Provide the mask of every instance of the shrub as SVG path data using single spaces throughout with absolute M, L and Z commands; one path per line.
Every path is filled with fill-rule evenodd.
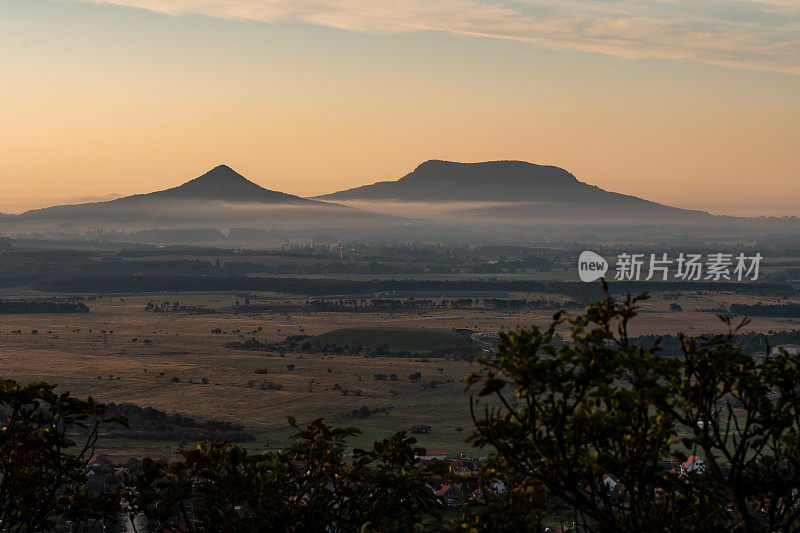
M 353 409 L 351 413 L 351 417 L 361 419 L 370 417 L 371 413 L 370 409 L 367 406 L 363 405 L 357 409 Z
M 86 482 L 89 469 L 85 462 L 91 457 L 101 429 L 115 424 L 128 426 L 124 417 L 108 417 L 105 406 L 90 399 L 84 401 L 70 396 L 68 392 L 57 394 L 53 385 L 37 383 L 21 386 L 11 380 L 0 380 L 0 408 L 4 414 L 3 430 L 0 434 L 0 522 L 4 531 L 55 531 L 58 523 L 69 521 L 77 523 L 89 520 L 106 520 L 112 524 L 121 508 L 119 491 L 113 491 L 106 495 L 95 495 L 87 489 Z

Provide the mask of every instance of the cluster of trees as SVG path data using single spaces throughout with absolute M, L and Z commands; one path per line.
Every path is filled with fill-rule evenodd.
M 452 309 L 540 310 L 575 309 L 583 307 L 580 303 L 573 300 L 561 302 L 554 300 L 536 299 L 474 298 L 460 298 L 435 300 L 428 298 L 359 298 L 341 298 L 337 299 L 318 299 L 308 300 L 304 304 L 262 303 L 250 305 L 247 301 L 244 306 L 236 306 L 230 310 L 239 313 L 250 313 L 283 311 L 322 312 L 347 312 L 351 313 L 366 312 L 395 312 Z
M 800 344 L 800 330 L 795 330 L 775 332 L 771 330 L 767 333 L 759 333 L 751 331 L 738 333 L 734 338 L 734 342 L 744 350 L 750 353 L 768 353 L 775 346 L 785 344 Z
M 412 264 L 380 263 L 376 261 L 364 262 L 340 261 L 307 261 L 272 263 L 238 262 L 226 262 L 222 268 L 225 274 L 239 274 L 255 272 L 273 274 L 305 274 L 309 275 L 330 274 L 422 274 L 433 271 L 440 273 L 450 272 L 450 267 Z
M 319 299 L 309 300 L 302 304 L 268 303 L 251 304 L 247 302 L 242 306 L 235 306 L 231 310 L 237 313 L 282 312 L 292 311 L 309 312 L 396 312 L 445 309 L 460 309 L 471 308 L 475 305 L 480 305 L 480 300 L 468 298 L 434 300 L 426 298 L 400 298 L 396 299 L 376 298 L 340 298 L 338 299 Z M 489 302 L 486 307 L 493 306 Z
M 113 522 L 121 513 L 155 519 L 163 531 L 541 531 L 556 518 L 576 531 L 796 531 L 800 525 L 800 358 L 787 354 L 762 359 L 754 358 L 733 342 L 738 329 L 725 317 L 728 334 L 702 337 L 680 337 L 681 356 L 661 358 L 659 342 L 644 347 L 630 342 L 628 328 L 644 295 L 620 303 L 608 296 L 578 316 L 557 315 L 548 329 L 533 328 L 501 333 L 498 352 L 467 379 L 474 430 L 469 440 L 487 453 L 478 475 L 452 478 L 419 466 L 414 440 L 401 432 L 347 455 L 347 440 L 359 433 L 355 428 L 332 428 L 320 418 L 303 427 L 290 420 L 297 432 L 289 445 L 279 450 L 255 453 L 228 442 L 208 442 L 181 453 L 182 461 L 167 463 L 146 459 L 139 474 L 126 476 L 114 491 L 96 495 L 85 489 L 85 457 L 97 441 L 101 424 L 126 423 L 95 402 L 75 399 L 44 384 L 19 385 L 11 381 L 0 381 L 0 401 L 7 416 L 0 434 L 0 520 L 4 528 L 16 531 L 51 530 L 64 523 Z M 448 518 L 433 489 L 446 482 L 463 484 L 469 497 L 459 517 Z M 556 342 L 556 330 L 570 329 L 569 343 Z M 699 457 L 693 469 L 675 466 L 690 457 Z M 500 483 L 508 490 L 490 490 Z
M 733 343 L 747 353 L 755 355 L 769 353 L 774 346 L 785 344 L 800 344 L 800 330 L 785 331 L 762 333 L 751 331 L 740 331 L 735 333 L 732 339 Z M 683 353 L 683 347 L 680 335 L 650 335 L 630 337 L 629 343 L 643 347 L 653 346 L 658 341 L 660 348 L 659 355 L 667 357 L 681 357 Z
M 283 385 L 279 383 L 274 382 L 264 379 L 258 386 L 259 390 L 283 390 Z M 256 388 L 256 380 L 248 380 L 247 384 L 246 384 L 248 388 Z
M 383 292 L 397 292 L 440 293 L 487 291 L 521 292 L 562 295 L 582 303 L 597 301 L 603 297 L 603 291 L 593 284 L 578 282 L 540 281 L 466 280 L 383 280 L 377 279 L 365 281 L 317 278 L 287 278 L 262 276 L 186 275 L 165 275 L 144 274 L 135 276 L 124 275 L 114 276 L 64 276 L 51 279 L 41 279 L 34 284 L 36 289 L 54 292 L 160 292 L 191 291 L 265 291 L 307 295 L 314 297 L 333 294 L 373 294 Z M 705 282 L 680 282 L 680 289 L 686 291 L 718 291 L 722 288 L 742 294 L 757 295 L 789 296 L 794 293 L 790 285 L 773 283 Z M 676 290 L 677 282 L 633 281 L 623 281 L 614 283 L 613 291 L 616 295 L 646 291 L 668 292 Z
M 430 299 L 417 299 L 413 298 L 401 299 L 390 299 L 375 298 L 371 299 L 349 299 L 327 300 L 311 300 L 305 303 L 306 310 L 318 312 L 385 312 L 414 311 L 434 309 L 459 309 L 472 306 L 473 299 L 457 299 L 451 300 L 443 299 L 438 302 Z
M 200 305 L 191 306 L 183 305 L 178 301 L 163 301 L 158 303 L 151 301 L 145 306 L 145 312 L 162 313 L 172 312 L 177 313 L 178 312 L 190 314 L 214 314 L 216 310 Z
M 509 273 L 530 270 L 541 272 L 550 272 L 554 265 L 552 261 L 546 257 L 538 255 L 526 255 L 528 256 L 510 259 L 494 260 L 468 267 L 468 271 L 478 274 L 505 273 Z
M 472 360 L 480 350 L 477 346 L 466 344 L 460 347 L 436 348 L 424 351 L 414 352 L 393 350 L 389 344 L 382 343 L 372 348 L 366 348 L 361 345 L 352 346 L 348 345 L 344 346 L 329 342 L 323 343 L 310 341 L 311 336 L 301 335 L 288 336 L 284 341 L 272 343 L 265 341 L 260 341 L 254 337 L 241 341 L 230 341 L 225 344 L 226 348 L 249 351 L 286 352 L 293 353 L 313 353 L 336 354 L 382 356 L 403 356 L 423 354 L 432 357 L 452 357 Z
M 736 315 L 770 317 L 785 317 L 796 318 L 800 317 L 800 304 L 765 304 L 759 302 L 753 305 L 733 303 L 730 307 L 730 312 Z
M 537 299 L 530 300 L 526 299 L 508 299 L 492 298 L 492 299 L 482 299 L 483 307 L 501 310 L 516 310 L 531 309 L 535 310 L 556 309 L 576 309 L 582 307 L 580 303 L 573 301 L 560 302 L 551 300 Z
M 225 343 L 227 348 L 251 351 L 297 352 L 302 351 L 302 347 L 313 336 L 301 334 L 299 335 L 287 335 L 284 341 L 272 343 L 266 341 L 262 342 L 253 337 L 244 341 L 236 341 Z M 222 333 L 218 328 L 211 333 Z
M 0 314 L 21 314 L 44 313 L 85 313 L 90 311 L 89 307 L 79 301 L 47 300 L 6 300 L 0 299 Z
M 253 434 L 246 431 L 243 425 L 225 421 L 211 420 L 198 421 L 191 417 L 178 414 L 170 414 L 152 407 L 143 407 L 130 403 L 109 403 L 106 407 L 106 413 L 110 416 L 124 417 L 128 422 L 125 428 L 112 426 L 108 428 L 109 434 L 126 438 L 146 440 L 180 440 L 191 441 L 214 440 L 229 440 L 235 442 L 251 442 L 255 440 Z
M 382 413 L 388 415 L 389 409 L 388 407 L 383 407 L 370 409 L 367 405 L 363 405 L 359 408 L 355 408 L 346 415 L 350 418 L 360 419 L 369 418 L 372 414 L 377 413 Z

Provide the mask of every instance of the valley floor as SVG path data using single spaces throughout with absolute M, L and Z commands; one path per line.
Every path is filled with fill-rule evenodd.
M 281 447 L 293 432 L 285 418 L 293 415 L 301 424 L 324 415 L 334 424 L 358 426 L 364 433 L 352 443 L 359 446 L 415 425 L 430 426 L 430 432 L 416 435 L 422 447 L 445 449 L 451 454 L 482 455 L 464 442 L 473 427 L 462 378 L 479 369 L 477 363 L 446 358 L 388 357 L 237 350 L 226 347 L 226 343 L 254 338 L 263 342 L 280 342 L 290 335 L 316 335 L 342 327 L 371 326 L 458 328 L 490 333 L 504 329 L 547 324 L 553 311 L 441 310 L 395 313 L 234 313 L 235 297 L 227 294 L 186 295 L 172 294 L 157 298 L 151 296 L 109 297 L 87 302 L 90 313 L 0 315 L 0 376 L 24 382 L 39 380 L 51 382 L 79 397 L 90 395 L 103 402 L 130 403 L 205 420 L 219 420 L 242 424 L 257 440 L 248 447 Z M 699 333 L 723 330 L 712 309 L 736 303 L 755 303 L 754 299 L 722 294 L 710 295 L 682 294 L 667 300 L 660 296 L 645 304 L 631 334 Z M 120 439 L 117 434 L 101 441 L 100 448 L 113 456 L 159 455 L 191 442 Z M 149 301 L 178 301 L 183 305 L 217 309 L 214 314 L 154 313 L 143 310 Z M 764 332 L 797 329 L 797 321 L 790 318 L 755 318 L 747 329 Z M 378 374 L 397 375 L 397 380 L 375 379 Z M 684 310 L 670 313 L 669 304 L 678 303 Z M 412 382 L 408 376 L 420 372 L 421 378 Z M 363 405 L 371 412 L 363 418 Z

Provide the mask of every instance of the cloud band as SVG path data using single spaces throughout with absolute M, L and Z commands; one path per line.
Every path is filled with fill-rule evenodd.
M 221 18 L 244 19 L 267 22 L 302 22 L 356 32 L 385 33 L 436 31 L 487 38 L 516 40 L 544 47 L 577 50 L 629 58 L 683 59 L 730 67 L 800 75 L 800 0 L 711 0 L 700 2 L 693 0 L 501 0 L 490 2 L 471 0 L 77 0 L 139 8 L 175 15 L 197 14 Z

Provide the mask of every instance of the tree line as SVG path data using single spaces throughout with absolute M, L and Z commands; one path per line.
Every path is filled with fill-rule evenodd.
M 578 302 L 571 301 L 563 302 L 541 299 L 459 298 L 435 300 L 428 298 L 332 298 L 308 300 L 302 304 L 264 303 L 251 304 L 248 299 L 244 305 L 233 306 L 231 310 L 238 313 L 270 312 L 290 309 L 307 312 L 393 312 L 454 309 L 541 310 L 573 309 L 582 307 Z M 167 302 L 161 306 L 170 304 Z
M 43 291 L 96 293 L 113 292 L 251 291 L 263 291 L 312 296 L 398 292 L 440 293 L 494 291 L 535 293 L 561 295 L 585 304 L 602 299 L 604 295 L 602 290 L 594 284 L 561 281 L 479 280 L 376 280 L 364 281 L 334 279 L 282 278 L 262 276 L 228 276 L 218 275 L 196 276 L 143 274 L 135 276 L 56 277 L 34 282 L 34 287 Z M 616 296 L 638 292 L 712 291 L 727 290 L 742 294 L 772 296 L 791 296 L 795 292 L 790 285 L 776 283 L 619 281 L 609 289 Z
M 225 421 L 213 420 L 198 421 L 193 418 L 178 414 L 170 414 L 152 407 L 143 407 L 130 403 L 108 403 L 106 415 L 124 417 L 128 424 L 126 428 L 114 426 L 107 428 L 110 436 L 116 436 L 129 439 L 146 440 L 182 440 L 191 441 L 214 440 L 228 440 L 234 442 L 251 442 L 256 439 L 252 434 L 246 431 L 243 425 Z
M 773 317 L 783 317 L 800 318 L 800 304 L 791 303 L 787 304 L 765 304 L 759 302 L 752 305 L 735 303 L 730 305 L 730 312 L 737 315 L 750 316 Z
M 400 357 L 412 355 L 423 355 L 433 357 L 451 357 L 457 359 L 473 360 L 481 349 L 476 345 L 468 344 L 460 347 L 434 348 L 422 350 L 395 350 L 386 342 L 370 348 L 359 345 L 340 345 L 330 342 L 311 341 L 312 336 L 302 335 L 292 335 L 280 342 L 259 341 L 254 337 L 241 341 L 230 341 L 225 344 L 226 348 L 238 350 L 251 351 L 302 353 L 313 353 L 379 356 L 395 356 Z
M 800 330 L 790 330 L 788 331 L 762 333 L 751 331 L 739 331 L 733 335 L 732 342 L 746 352 L 755 355 L 768 353 L 773 347 L 784 344 L 800 344 Z M 653 346 L 657 344 L 659 348 L 657 353 L 661 356 L 670 357 L 678 357 L 682 355 L 683 346 L 680 335 L 650 335 L 630 337 L 629 343 L 643 347 Z
M 8 300 L 0 299 L 0 314 L 23 314 L 46 313 L 85 313 L 90 311 L 89 307 L 83 303 L 78 301 L 39 300 Z

